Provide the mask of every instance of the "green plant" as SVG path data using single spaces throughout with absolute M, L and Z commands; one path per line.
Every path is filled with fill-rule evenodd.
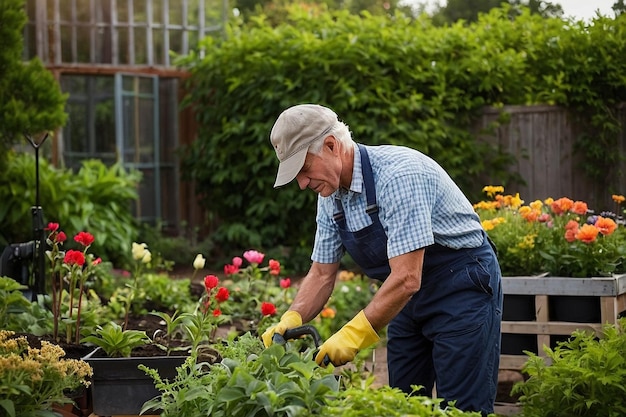
M 76 389 L 82 386 L 86 387 L 90 384 L 88 380 L 92 373 L 90 366 L 82 360 L 68 359 L 64 358 L 65 352 L 58 346 L 42 341 L 41 348 L 30 346 L 24 336 L 14 337 L 14 333 L 6 330 L 0 330 L 0 417 L 53 417 L 57 415 L 51 411 L 54 404 L 64 404 L 72 401 L 65 395 L 67 391 Z
M 103 326 L 98 326 L 94 335 L 90 335 L 81 339 L 81 343 L 91 343 L 99 347 L 110 357 L 130 357 L 132 349 L 151 343 L 151 339 L 146 335 L 145 331 L 131 330 L 124 329 L 118 324 L 114 322 L 110 322 Z
M 556 200 L 549 198 L 542 202 L 538 200 L 525 205 L 519 195 L 503 195 L 504 188 L 500 186 L 488 186 L 484 188 L 492 200 L 479 202 L 474 206 L 481 219 L 484 228 L 496 246 L 503 275 L 532 275 L 546 272 L 553 276 L 578 277 L 606 276 L 626 271 L 626 228 L 617 222 L 623 223 L 620 218 L 610 213 L 594 214 L 583 201 L 576 201 L 563 197 Z
M 371 387 L 361 388 L 352 388 L 342 391 L 323 408 L 320 414 L 326 416 L 350 417 L 389 416 L 442 417 L 472 416 L 479 417 L 482 413 L 474 412 L 464 412 L 451 405 L 446 405 L 442 399 L 435 399 L 423 396 L 409 395 L 396 388 L 384 386 L 376 389 Z
M 522 417 L 594 416 L 618 417 L 626 414 L 626 406 L 623 400 L 626 390 L 626 318 L 621 318 L 616 325 L 605 324 L 600 339 L 593 333 L 577 330 L 567 342 L 561 342 L 554 350 L 544 346 L 545 358 L 528 352 L 529 357 L 522 371 L 528 375 L 527 381 L 517 383 L 513 388 L 512 394 L 521 394 L 519 400 L 522 406 Z
M 25 298 L 21 290 L 28 288 L 9 277 L 0 277 L 0 328 L 8 330 L 14 330 L 11 326 L 12 318 L 17 314 L 23 313 L 28 311 L 31 303 Z
M 183 415 L 190 417 L 210 415 L 218 417 L 223 416 L 301 416 L 318 414 L 325 403 L 328 394 L 335 392 L 338 388 L 338 382 L 329 369 L 319 368 L 313 360 L 314 351 L 310 349 L 303 354 L 285 351 L 285 347 L 276 344 L 264 350 L 258 338 L 254 338 L 256 342 L 256 348 L 245 351 L 240 348 L 234 356 L 223 359 L 221 363 L 212 365 L 207 373 L 202 364 L 197 364 L 191 359 L 187 360 L 184 365 L 178 368 L 178 375 L 173 381 L 163 380 L 156 371 L 140 365 L 155 381 L 155 385 L 161 392 L 160 396 L 144 405 L 142 412 L 157 409 L 163 410 L 161 416 L 166 417 Z M 245 349 L 250 349 L 250 343 L 244 343 Z

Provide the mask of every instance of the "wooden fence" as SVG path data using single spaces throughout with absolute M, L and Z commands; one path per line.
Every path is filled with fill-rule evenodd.
M 585 156 L 574 151 L 575 140 L 582 134 L 582 130 L 572 115 L 565 109 L 557 106 L 539 105 L 535 106 L 506 106 L 502 108 L 486 108 L 481 119 L 473 126 L 481 139 L 496 145 L 502 150 L 514 156 L 517 162 L 511 166 L 510 171 L 519 173 L 526 184 L 507 184 L 505 193 L 520 193 L 521 198 L 528 202 L 538 199 L 566 197 L 587 202 L 590 208 L 600 210 L 615 210 L 616 206 L 611 198 L 611 194 L 626 194 L 626 163 L 622 162 L 617 167 L 606 167 L 607 180 L 601 183 L 590 180 L 584 170 Z M 616 116 L 622 126 L 618 149 L 606 149 L 605 152 L 619 152 L 622 157 L 626 154 L 626 105 L 621 105 L 617 110 Z M 499 122 L 502 112 L 507 113 L 508 123 Z M 492 185 L 500 185 L 499 179 L 491 179 Z

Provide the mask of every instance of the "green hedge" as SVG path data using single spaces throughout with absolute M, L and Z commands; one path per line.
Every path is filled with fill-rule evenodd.
M 511 177 L 507 170 L 508 157 L 477 142 L 470 132 L 472 124 L 486 105 L 549 103 L 563 105 L 583 115 L 593 135 L 580 142 L 589 159 L 590 175 L 618 160 L 615 152 L 598 152 L 616 146 L 618 124 L 611 116 L 615 105 L 626 100 L 626 35 L 626 15 L 616 19 L 598 18 L 590 28 L 581 23 L 542 18 L 527 12 L 511 20 L 507 8 L 494 10 L 474 24 L 459 23 L 449 27 L 435 27 L 426 16 L 415 20 L 397 14 L 391 17 L 297 10 L 289 15 L 288 21 L 274 28 L 260 18 L 248 26 L 230 28 L 225 39 L 206 39 L 203 45 L 204 55 L 192 54 L 178 61 L 192 72 L 186 103 L 194 105 L 200 127 L 198 139 L 184 151 L 184 172 L 196 182 L 198 192 L 216 227 L 213 236 L 225 248 L 271 248 L 282 245 L 293 248 L 309 248 L 314 234 L 315 195 L 300 191 L 294 183 L 276 191 L 272 186 L 278 163 L 268 140 L 272 124 L 283 109 L 294 104 L 308 102 L 324 104 L 334 109 L 352 130 L 356 141 L 368 144 L 403 144 L 430 154 L 445 167 L 470 198 L 478 198 L 483 182 L 478 178 L 491 178 L 505 185 Z

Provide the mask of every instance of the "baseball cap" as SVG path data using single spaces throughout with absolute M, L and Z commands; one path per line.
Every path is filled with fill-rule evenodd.
M 338 120 L 337 115 L 331 109 L 315 104 L 300 104 L 288 108 L 281 113 L 274 124 L 270 134 L 270 139 L 280 163 L 278 170 L 274 187 L 285 185 L 294 179 L 303 166 L 309 146 L 314 142 L 328 134 Z

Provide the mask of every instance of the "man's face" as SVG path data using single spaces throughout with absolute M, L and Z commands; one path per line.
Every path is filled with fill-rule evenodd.
M 338 153 L 336 143 L 329 145 L 325 143 L 322 148 L 321 152 L 317 155 L 308 153 L 302 168 L 296 177 L 299 186 L 302 190 L 309 188 L 323 197 L 329 196 L 339 188 L 342 165 Z

